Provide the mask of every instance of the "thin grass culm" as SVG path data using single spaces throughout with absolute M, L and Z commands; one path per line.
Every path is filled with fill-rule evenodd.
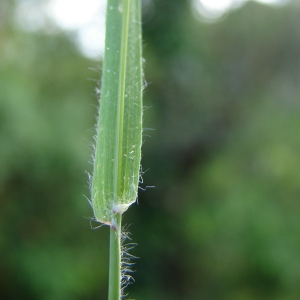
M 108 0 L 106 11 L 106 32 L 100 100 L 100 105 L 94 159 L 94 169 L 90 184 L 91 188 L 91 200 L 95 221 L 110 226 L 109 290 L 108 300 L 118 300 L 122 298 L 123 287 L 121 283 L 128 280 L 122 277 L 121 265 L 122 249 L 121 241 L 122 237 L 121 227 L 122 215 L 136 199 L 140 175 L 140 168 L 142 137 L 142 67 L 141 44 L 141 5 L 140 0 Z

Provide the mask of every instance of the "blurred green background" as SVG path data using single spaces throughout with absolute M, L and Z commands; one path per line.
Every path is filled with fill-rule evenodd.
M 200 22 L 187 0 L 153 0 L 144 2 L 144 42 L 145 72 L 148 86 L 144 94 L 144 122 L 143 169 L 147 170 L 142 187 L 155 185 L 155 189 L 140 190 L 138 205 L 133 205 L 124 217 L 124 224 L 128 224 L 133 242 L 139 244 L 130 252 L 139 258 L 134 260 L 135 282 L 127 290 L 131 299 L 149 300 L 216 299 L 240 300 L 257 299 L 300 300 L 300 133 L 300 6 L 297 0 L 278 7 L 269 6 L 250 1 L 230 12 L 217 22 Z M 90 161 L 97 104 L 95 88 L 101 73 L 101 62 L 84 57 L 74 42 L 73 33 L 57 29 L 51 20 L 46 20 L 48 30 L 26 30 L 16 22 L 15 13 L 18 1 L 1 1 L 0 6 L 0 299 L 107 299 L 108 245 L 108 228 L 91 230 L 88 218 L 93 213 L 83 195 L 89 196 L 85 171 L 92 172 Z

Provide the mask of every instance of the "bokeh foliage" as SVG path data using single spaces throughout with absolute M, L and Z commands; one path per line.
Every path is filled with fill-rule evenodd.
M 297 300 L 300 295 L 300 205 L 299 140 L 300 114 L 299 60 L 300 54 L 300 7 L 296 1 L 278 9 L 251 2 L 231 13 L 221 22 L 210 24 L 201 23 L 192 14 L 188 0 L 154 0 L 145 12 L 144 39 L 145 74 L 149 85 L 145 93 L 145 102 L 144 127 L 156 130 L 145 130 L 142 165 L 146 171 L 143 185 L 156 185 L 155 189 L 140 192 L 138 205 L 131 207 L 124 217 L 124 223 L 130 224 L 133 240 L 139 245 L 131 252 L 141 258 L 136 260 L 135 284 L 128 289 L 132 299 L 271 299 Z M 91 171 L 90 156 L 97 101 L 94 91 L 97 83 L 86 78 L 98 79 L 101 74 L 88 69 L 100 63 L 82 57 L 68 34 L 57 31 L 50 33 L 25 31 L 15 25 L 12 17 L 15 7 L 1 4 L 0 52 L 0 299 L 103 299 L 107 298 L 108 228 L 91 231 L 89 221 L 83 217 L 92 217 L 92 212 L 83 195 L 89 195 L 85 170 Z

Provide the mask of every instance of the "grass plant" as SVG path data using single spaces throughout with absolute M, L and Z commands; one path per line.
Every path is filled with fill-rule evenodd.
M 123 288 L 122 284 L 127 282 L 126 278 L 122 279 L 121 260 L 121 242 L 122 232 L 121 228 L 122 215 L 136 199 L 140 175 L 140 168 L 142 137 L 142 67 L 141 44 L 141 5 L 140 0 L 108 0 L 106 11 L 106 34 L 103 67 L 100 100 L 99 119 L 98 119 L 94 161 L 94 169 L 90 184 L 92 197 L 91 201 L 96 221 L 110 226 L 109 290 L 109 300 L 119 300 L 122 296 Z

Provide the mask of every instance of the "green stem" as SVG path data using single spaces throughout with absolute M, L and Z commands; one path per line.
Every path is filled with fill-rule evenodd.
M 115 216 L 116 218 L 115 227 L 111 226 L 110 229 L 110 237 L 109 270 L 109 287 L 108 300 L 120 300 L 121 294 L 121 218 L 123 217 L 118 212 Z
M 115 203 L 118 203 L 118 199 L 121 199 L 121 189 L 122 163 L 123 149 L 122 142 L 123 138 L 124 108 L 125 87 L 126 67 L 127 47 L 130 10 L 130 1 L 125 1 L 123 4 L 123 24 L 120 59 L 119 96 L 118 94 L 117 128 L 117 132 L 116 136 L 117 138 L 115 154 L 115 176 L 114 185 Z M 110 250 L 109 273 L 109 300 L 119 300 L 121 296 L 121 213 L 115 213 L 115 218 L 116 216 L 115 225 L 113 221 L 112 223 L 116 227 L 110 226 Z

